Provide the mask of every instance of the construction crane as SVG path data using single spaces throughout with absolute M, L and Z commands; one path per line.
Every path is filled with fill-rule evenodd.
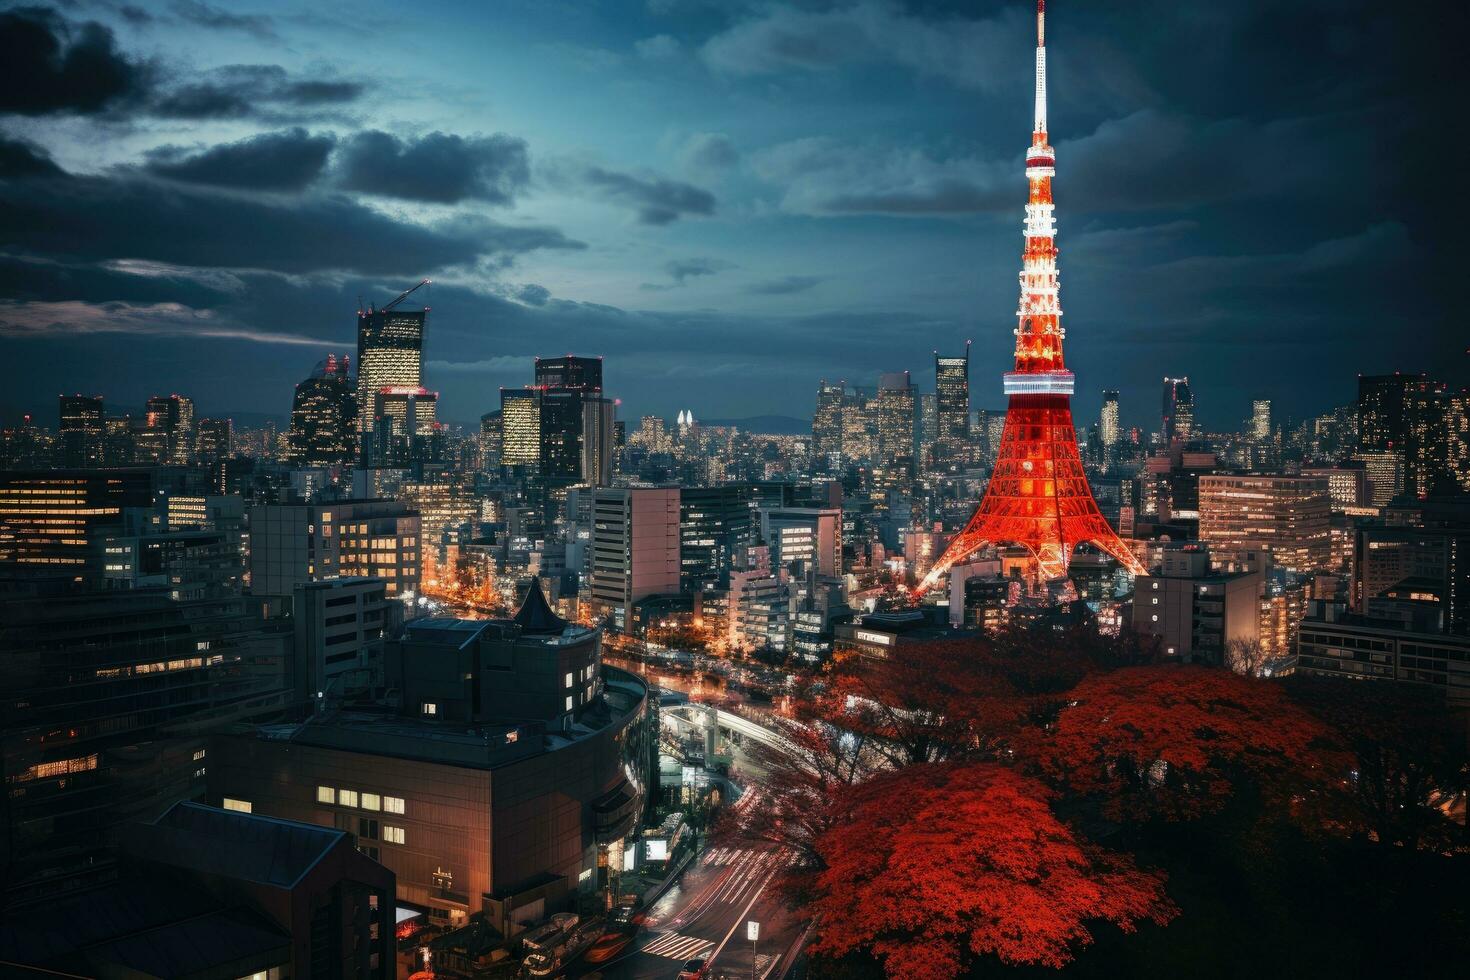
M 403 292 L 393 300 L 377 311 L 383 313 L 389 312 L 413 293 L 423 286 L 431 284 L 431 280 L 426 278 L 407 290 Z

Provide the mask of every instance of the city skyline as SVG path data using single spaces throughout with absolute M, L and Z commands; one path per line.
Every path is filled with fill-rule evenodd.
M 1067 0 L 422 0 L 421 4 L 202 0 L 0 0 L 0 830 L 0 972 L 7 976 L 495 980 L 954 980 L 1068 970 L 1073 977 L 1344 977 L 1427 976 L 1470 955 L 1463 880 L 1470 839 L 1470 364 L 1456 313 L 1459 193 L 1438 193 L 1429 133 L 1458 106 L 1438 74 L 1468 14 L 1323 0 L 1075 5 Z
M 957 11 L 872 4 L 807 9 L 663 3 L 590 9 L 560 19 L 537 7 L 503 7 L 491 26 L 474 10 L 433 5 L 409 26 L 367 12 L 356 26 L 269 12 L 209 18 L 200 4 L 136 12 L 85 2 L 46 15 L 5 10 L 5 33 L 94 53 L 118 71 L 97 90 L 61 85 L 44 100 L 17 88 L 1 108 L 7 195 L 0 330 L 13 348 L 0 415 L 46 417 L 58 391 L 100 392 L 115 406 L 173 390 L 193 396 L 202 415 L 289 413 L 291 387 L 326 353 L 351 349 L 358 300 L 380 303 L 430 276 L 423 383 L 442 394 L 441 417 L 473 424 L 536 355 L 603 355 L 626 418 L 692 409 L 697 417 L 810 416 L 821 377 L 872 386 L 883 369 L 909 368 L 920 391 L 934 390 L 927 358 L 972 340 L 972 405 L 1002 408 L 994 373 L 1007 358 L 1018 192 L 1013 133 L 1022 130 L 1025 13 L 1009 3 Z M 1205 429 L 1234 429 L 1256 399 L 1271 399 L 1278 418 L 1306 418 L 1352 401 L 1357 373 L 1430 371 L 1464 385 L 1465 359 L 1448 323 L 1449 229 L 1413 192 L 1410 155 L 1377 151 L 1439 113 L 1443 92 L 1406 87 L 1403 58 L 1436 56 L 1440 49 L 1360 6 L 1270 5 L 1209 13 L 1148 4 L 1122 11 L 1070 10 L 1051 84 L 1062 161 L 1060 244 L 1068 266 L 1079 418 L 1096 419 L 1103 389 L 1118 389 L 1121 424 L 1151 430 L 1160 377 L 1189 376 Z M 159 215 L 251 229 L 203 248 Z M 1194 57 L 1206 35 L 1239 41 L 1238 65 Z M 392 71 L 369 76 L 356 66 L 387 46 L 403 50 Z M 633 96 L 672 85 L 683 93 L 650 117 Z M 1446 270 L 1406 298 L 1410 259 Z M 1296 356 L 1253 359 L 1251 345 L 1269 337 Z M 1239 83 L 1228 101 L 1214 87 L 1221 71 Z M 823 41 L 789 52 L 776 42 L 786 36 Z M 913 54 L 928 42 L 944 54 L 927 65 Z M 63 241 L 46 230 L 70 222 L 79 236 Z M 1296 365 L 1309 356 L 1319 368 L 1305 384 Z M 340 30 L 353 36 L 354 58 L 341 56 Z

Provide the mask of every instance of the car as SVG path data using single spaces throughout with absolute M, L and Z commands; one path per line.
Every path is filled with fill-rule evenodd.
M 678 975 L 678 980 L 706 980 L 709 974 L 708 962 L 704 959 L 694 959 L 685 963 L 684 967 Z

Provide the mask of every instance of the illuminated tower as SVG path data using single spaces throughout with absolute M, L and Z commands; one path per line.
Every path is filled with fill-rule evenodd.
M 1028 186 L 1014 369 L 1003 376 L 1008 405 L 996 466 L 982 501 L 966 526 L 952 541 L 920 585 L 920 592 L 932 587 L 949 568 L 986 544 L 1019 544 L 1031 553 L 1035 579 L 1064 578 L 1073 548 L 1086 541 L 1098 546 L 1135 574 L 1146 571 L 1106 521 L 1093 498 L 1079 456 L 1070 405 L 1075 379 L 1063 360 L 1051 179 L 1055 172 L 1054 152 L 1047 140 L 1044 27 L 1044 0 L 1038 0 L 1034 132 L 1025 163 Z
M 398 305 L 414 292 L 430 282 L 423 280 L 381 308 L 371 307 L 358 311 L 357 389 L 358 428 L 360 433 L 371 433 L 375 426 L 376 395 L 385 387 L 418 388 L 422 383 L 422 347 L 428 307 L 418 311 L 398 310 Z

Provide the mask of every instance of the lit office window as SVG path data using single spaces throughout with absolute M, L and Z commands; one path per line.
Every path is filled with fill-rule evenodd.
M 334 788 L 327 786 L 318 786 L 317 791 L 317 801 L 320 803 L 335 804 L 336 800 L 336 796 Z
M 354 790 L 343 789 L 338 792 L 338 804 L 342 806 L 351 807 L 356 807 L 358 804 L 358 793 Z
M 225 797 L 222 801 L 222 807 L 226 810 L 248 813 L 252 813 L 252 803 L 248 801 Z
M 405 811 L 405 803 L 403 799 L 389 796 L 383 797 L 383 809 L 387 812 L 398 814 L 403 814 Z
M 379 795 L 375 793 L 363 792 L 361 795 L 361 801 L 360 805 L 362 809 L 376 811 L 381 810 L 381 799 Z
M 405 843 L 405 833 L 404 828 L 389 825 L 385 825 L 382 829 L 384 841 L 401 845 Z

